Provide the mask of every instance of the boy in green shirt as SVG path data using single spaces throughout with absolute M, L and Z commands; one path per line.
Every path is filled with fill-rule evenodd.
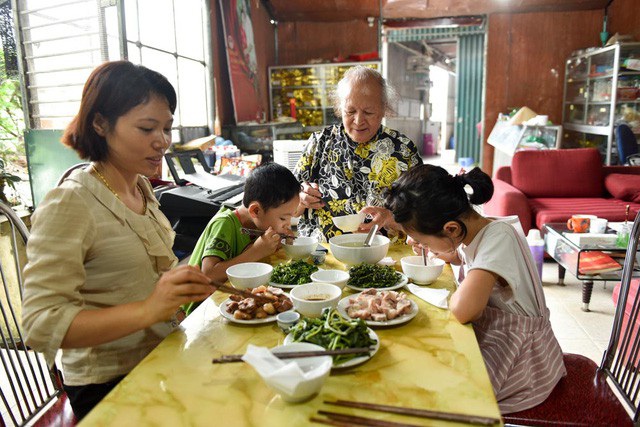
M 292 173 L 284 166 L 274 163 L 266 163 L 253 170 L 246 180 L 242 205 L 234 210 L 222 207 L 210 221 L 200 237 L 190 258 L 189 265 L 197 265 L 210 278 L 222 283 L 227 280 L 226 269 L 233 265 L 245 262 L 256 262 L 276 252 L 281 246 L 281 234 L 291 234 L 291 218 L 298 209 L 300 185 Z M 252 242 L 248 235 L 241 233 L 241 228 L 264 230 L 264 234 Z M 193 302 L 187 306 L 185 311 L 189 314 L 200 304 Z

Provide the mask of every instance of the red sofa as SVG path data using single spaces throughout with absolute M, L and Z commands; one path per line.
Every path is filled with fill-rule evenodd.
M 640 166 L 603 166 L 600 153 L 594 148 L 581 149 L 535 150 L 517 152 L 513 157 L 512 165 L 499 168 L 494 175 L 493 181 L 495 189 L 492 199 L 484 205 L 484 213 L 490 216 L 518 215 L 525 233 L 532 228 L 541 229 L 543 224 L 554 222 L 565 222 L 572 214 L 591 214 L 613 221 L 625 221 L 625 205 L 630 205 L 629 219 L 633 220 L 640 207 Z

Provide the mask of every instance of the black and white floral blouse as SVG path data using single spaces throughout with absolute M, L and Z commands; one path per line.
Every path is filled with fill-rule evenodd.
M 324 241 L 343 232 L 333 224 L 332 217 L 356 213 L 366 206 L 382 206 L 384 202 L 384 193 L 401 174 L 409 168 L 422 163 L 415 144 L 406 136 L 385 126 L 381 126 L 374 138 L 369 142 L 360 144 L 350 139 L 341 124 L 326 127 L 323 131 L 312 134 L 305 149 L 294 171 L 296 178 L 302 182 L 317 183 L 326 205 L 320 209 L 308 209 L 302 214 L 298 226 L 299 236 L 314 236 Z

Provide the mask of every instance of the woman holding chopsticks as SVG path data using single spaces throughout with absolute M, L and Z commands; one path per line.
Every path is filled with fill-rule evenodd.
M 172 251 L 174 232 L 159 207 L 147 178 L 156 172 L 170 143 L 177 94 L 167 79 L 159 73 L 126 61 L 104 63 L 93 71 L 84 87 L 79 113 L 67 128 L 62 141 L 93 163 L 87 169 L 74 171 L 61 185 L 49 192 L 33 215 L 31 234 L 27 247 L 28 262 L 24 272 L 23 322 L 27 345 L 45 354 L 50 365 L 60 349 L 63 385 L 77 419 L 81 419 L 177 325 L 172 321 L 181 304 L 207 298 L 216 289 L 198 268 L 189 266 L 175 267 L 178 261 Z
M 493 194 L 493 185 L 490 177 L 477 168 L 457 176 L 452 176 L 443 168 L 431 165 L 423 165 L 410 169 L 395 182 L 387 198 L 386 206 L 393 212 L 395 221 L 399 223 L 417 246 L 423 247 L 445 261 L 463 265 L 464 279 L 449 301 L 451 313 L 462 323 L 472 322 L 501 412 L 512 413 L 530 408 L 543 402 L 566 372 L 560 347 L 552 331 L 541 282 L 530 251 L 522 236 L 510 225 L 502 221 L 485 218 L 474 210 L 473 205 L 487 202 Z M 464 189 L 469 185 L 473 191 L 470 197 Z

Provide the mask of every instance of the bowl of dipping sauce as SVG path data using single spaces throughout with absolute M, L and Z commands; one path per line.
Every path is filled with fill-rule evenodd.
M 295 310 L 305 317 L 320 317 L 323 309 L 329 307 L 335 308 L 337 305 L 342 293 L 342 289 L 333 284 L 325 283 L 310 283 L 308 284 L 298 285 L 291 289 L 290 296 Z

